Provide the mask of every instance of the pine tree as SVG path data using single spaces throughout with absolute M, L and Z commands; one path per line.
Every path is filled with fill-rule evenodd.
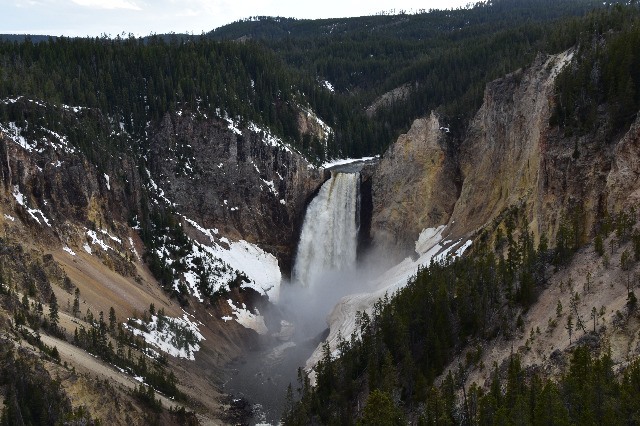
M 58 321 L 59 321 L 58 310 L 57 299 L 54 292 L 52 292 L 49 302 L 49 318 L 51 327 L 54 332 L 57 331 Z
M 117 321 L 115 311 L 113 307 L 110 307 L 109 314 L 109 329 L 113 334 L 115 331 Z
M 75 292 L 73 305 L 72 312 L 75 318 L 78 314 L 80 312 L 79 301 L 79 296 L 80 292 L 79 288 L 76 287 Z
M 567 317 L 567 322 L 565 327 L 567 330 L 569 335 L 570 341 L 570 345 L 573 332 L 573 319 L 572 314 L 569 314 Z
M 366 426 L 370 425 L 381 426 L 396 426 L 407 425 L 401 410 L 394 404 L 391 394 L 375 389 L 369 395 L 364 408 L 362 418 L 357 422 L 358 426 Z

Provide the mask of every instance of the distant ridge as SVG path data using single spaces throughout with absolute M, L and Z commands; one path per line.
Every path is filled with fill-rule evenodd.
M 3 41 L 16 42 L 20 43 L 24 41 L 28 38 L 34 43 L 38 43 L 43 41 L 46 42 L 51 38 L 55 40 L 58 36 L 42 35 L 20 34 L 0 34 L 0 40 Z

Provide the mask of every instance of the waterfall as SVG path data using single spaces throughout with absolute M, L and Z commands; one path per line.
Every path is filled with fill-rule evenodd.
M 331 271 L 350 269 L 355 266 L 359 220 L 359 173 L 340 173 L 332 172 L 331 178 L 324 183 L 317 195 L 308 206 L 303 225 L 293 272 L 293 280 L 298 282 L 302 287 L 311 287 L 322 274 Z

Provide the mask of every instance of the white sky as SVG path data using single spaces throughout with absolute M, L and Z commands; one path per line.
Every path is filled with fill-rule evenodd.
M 470 0 L 372 0 L 362 1 L 340 0 L 149 0 L 0 0 L 0 34 L 35 34 L 77 36 L 92 36 L 126 34 L 132 33 L 136 36 L 144 36 L 154 33 L 166 33 L 171 32 L 200 34 L 234 21 L 252 16 L 279 16 L 301 18 L 322 18 L 372 15 L 382 11 L 415 11 L 421 9 L 443 9 L 464 7 Z

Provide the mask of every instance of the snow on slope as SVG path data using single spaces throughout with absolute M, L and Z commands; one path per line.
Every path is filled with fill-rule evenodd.
M 216 245 L 216 255 L 231 266 L 239 270 L 244 272 L 251 281 L 242 285 L 243 288 L 251 288 L 262 294 L 266 295 L 273 303 L 277 302 L 279 298 L 281 275 L 277 259 L 271 254 L 264 251 L 257 246 L 246 241 L 242 240 L 235 242 L 228 242 L 230 249 L 228 250 Z
M 189 320 L 186 313 L 182 319 L 169 317 L 160 312 L 156 315 L 152 315 L 150 322 L 145 323 L 144 321 L 136 319 L 131 319 L 123 325 L 136 336 L 141 336 L 146 342 L 167 353 L 175 357 L 195 360 L 195 352 L 199 351 L 200 347 L 199 342 L 204 339 L 196 323 Z
M 321 168 L 329 169 L 334 167 L 339 166 L 350 164 L 356 162 L 365 162 L 373 160 L 379 157 L 376 156 L 371 157 L 354 158 L 340 159 L 336 159 L 328 161 L 322 164 Z
M 217 229 L 206 229 L 193 220 L 184 217 L 185 221 L 191 226 L 209 238 L 211 244 L 207 245 L 193 241 L 193 252 L 205 254 L 209 257 L 210 267 L 214 267 L 221 263 L 228 266 L 229 270 L 243 272 L 249 280 L 240 286 L 244 288 L 250 288 L 268 297 L 271 302 L 277 302 L 279 298 L 281 274 L 277 259 L 271 254 L 266 252 L 257 246 L 244 240 L 236 241 L 230 241 L 224 237 L 216 239 Z M 216 290 L 233 278 L 229 275 L 224 283 L 222 277 L 218 284 Z M 191 262 L 188 256 L 187 265 Z
M 18 203 L 20 205 L 25 208 L 30 215 L 37 223 L 42 224 L 41 220 L 36 216 L 36 212 L 47 226 L 51 227 L 50 221 L 44 214 L 41 210 L 29 208 L 27 204 L 27 198 L 20 192 L 18 184 L 14 186 L 13 196 Z
M 57 151 L 63 151 L 74 154 L 75 150 L 70 144 L 67 137 L 56 132 L 41 126 L 30 124 L 23 129 L 14 122 L 0 123 L 0 134 L 3 134 L 28 152 L 37 152 L 41 153 L 45 151 L 46 147 L 50 147 Z M 0 100 L 0 103 L 11 104 L 21 100 L 43 107 L 50 107 L 52 106 L 20 96 L 14 99 L 6 99 Z M 25 138 L 23 134 L 27 134 L 29 138 Z M 72 109 L 76 113 L 80 110 Z M 69 107 L 62 106 L 66 109 Z
M 237 322 L 246 328 L 252 329 L 261 335 L 267 334 L 268 330 L 265 323 L 264 318 L 260 313 L 256 307 L 255 314 L 249 311 L 244 303 L 242 304 L 242 308 L 235 306 L 232 300 L 228 298 L 227 302 L 233 311 L 232 314 L 235 315 Z M 232 318 L 228 317 L 223 317 L 225 322 Z

